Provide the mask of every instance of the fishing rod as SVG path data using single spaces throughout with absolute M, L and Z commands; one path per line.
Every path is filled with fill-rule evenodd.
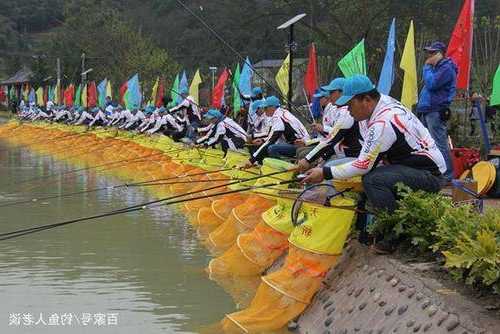
M 202 173 L 196 173 L 172 177 L 155 179 L 151 180 L 132 183 L 125 183 L 117 185 L 97 188 L 73 192 L 60 194 L 56 195 L 50 195 L 43 197 L 37 197 L 25 200 L 0 204 L 0 208 L 4 207 L 8 207 L 26 204 L 33 203 L 46 200 L 63 198 L 72 197 L 78 195 L 108 190 L 112 190 L 121 188 L 136 187 L 153 185 L 168 184 L 174 184 L 181 183 L 181 181 L 178 181 L 170 183 L 157 183 L 163 181 L 194 176 L 206 175 L 231 170 L 232 168 L 224 169 Z M 196 180 L 184 181 L 185 183 L 189 183 L 206 181 L 217 181 L 213 179 L 211 180 Z M 223 179 L 218 179 L 218 181 Z
M 62 172 L 60 173 L 56 173 L 37 177 L 19 182 L 16 184 L 21 184 L 30 183 L 34 181 L 41 180 L 41 181 L 49 179 L 53 177 L 66 176 L 64 175 L 72 174 L 83 171 L 99 168 L 111 165 L 130 162 L 142 159 L 148 159 L 148 158 L 164 154 L 172 153 L 168 151 L 166 152 L 158 152 L 153 154 L 145 155 L 130 159 L 130 158 L 114 161 L 109 162 L 102 164 L 94 166 L 80 168 Z M 178 150 L 173 150 L 176 151 Z
M 226 41 L 211 27 L 199 16 L 195 13 L 180 0 L 176 0 L 178 4 L 182 6 L 185 10 L 201 23 L 204 27 L 208 29 L 210 33 L 216 37 L 219 41 L 239 58 L 246 64 L 251 67 L 254 73 L 268 86 L 274 91 L 278 93 L 282 100 L 288 103 L 297 111 L 297 107 L 291 102 L 293 101 L 288 101 L 288 98 L 283 95 L 280 90 L 266 80 L 263 75 L 262 75 L 256 70 L 252 64 L 247 63 L 245 58 L 233 47 Z
M 97 219 L 132 212 L 163 206 L 173 205 L 196 200 L 210 198 L 248 191 L 272 186 L 289 184 L 298 181 L 294 179 L 285 181 L 275 182 L 257 186 L 250 186 L 234 190 L 230 190 L 212 194 L 176 200 L 149 207 L 147 203 L 105 213 L 71 220 L 62 222 L 33 227 L 0 234 L 0 241 L 7 240 L 55 228 L 81 222 L 88 222 Z M 168 201 L 164 199 L 160 201 Z

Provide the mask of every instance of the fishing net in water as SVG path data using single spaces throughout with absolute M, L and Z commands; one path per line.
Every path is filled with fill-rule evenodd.
M 275 204 L 275 201 L 256 195 L 251 195 L 245 202 L 233 208 L 228 218 L 215 230 L 208 235 L 207 246 L 213 254 L 218 254 L 230 248 L 236 241 L 239 234 L 246 233 L 252 231 L 258 223 L 262 221 L 261 214 L 266 211 Z
M 258 333 L 280 329 L 303 312 L 321 286 L 321 283 L 329 269 L 334 265 L 340 255 L 354 218 L 354 200 L 344 197 L 329 186 L 325 185 L 311 188 L 303 192 L 295 202 L 292 211 L 292 216 L 295 226 L 289 237 L 289 248 L 287 257 L 284 264 L 279 270 L 262 277 L 262 282 L 253 300 L 247 309 L 227 315 L 222 322 L 224 330 L 228 333 Z
M 239 193 L 232 194 L 229 194 L 213 201 L 210 206 L 201 208 L 198 213 L 197 227 L 198 235 L 201 239 L 206 239 L 209 233 L 211 232 L 221 225 L 229 216 L 233 208 L 243 203 L 247 196 Z

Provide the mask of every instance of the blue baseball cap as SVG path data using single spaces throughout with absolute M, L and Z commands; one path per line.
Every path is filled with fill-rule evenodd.
M 443 43 L 439 41 L 434 41 L 433 43 L 425 47 L 424 48 L 425 51 L 433 52 L 437 52 L 438 51 L 443 53 L 443 55 L 446 51 L 446 45 Z
M 313 96 L 314 98 L 318 98 L 327 97 L 331 94 L 327 91 L 322 89 L 318 89 L 320 90 L 317 90 L 315 94 Z
M 203 117 L 207 119 L 215 119 L 213 118 L 219 119 L 223 117 L 222 113 L 219 111 L 215 109 L 209 109 L 204 115 Z
M 276 108 L 280 107 L 281 104 L 279 99 L 275 96 L 268 96 L 263 103 L 262 107 L 264 108 L 271 107 L 276 107 Z
M 262 89 L 260 87 L 256 87 L 252 89 L 252 97 L 256 97 L 258 95 L 263 93 Z
M 345 105 L 355 96 L 359 94 L 366 93 L 371 91 L 376 88 L 368 77 L 364 75 L 355 75 L 346 79 L 343 91 L 343 95 L 337 100 L 335 104 L 340 105 Z
M 345 83 L 346 79 L 344 78 L 339 78 L 341 77 L 333 79 L 328 85 L 326 85 L 321 87 L 322 90 L 331 92 L 337 90 L 343 90 Z
M 256 100 L 258 101 L 254 101 L 252 105 L 253 110 L 262 109 L 265 102 L 265 100 Z
M 158 111 L 158 112 L 162 113 L 167 111 L 165 107 L 164 108 L 163 106 L 159 108 Z

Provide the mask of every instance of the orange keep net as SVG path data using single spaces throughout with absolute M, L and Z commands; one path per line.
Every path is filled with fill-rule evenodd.
M 259 333 L 277 330 L 284 327 L 289 321 L 302 313 L 310 302 L 315 293 L 320 289 L 321 282 L 329 269 L 337 260 L 338 256 L 317 254 L 302 250 L 294 246 L 290 246 L 287 258 L 282 268 L 277 271 L 262 277 L 262 282 L 253 300 L 248 308 L 238 312 L 228 314 L 222 322 L 223 329 L 227 333 Z
M 236 239 L 236 243 L 220 256 L 210 261 L 208 267 L 208 272 L 220 275 L 233 275 L 237 276 L 258 275 L 271 266 L 276 259 L 288 248 L 288 235 L 275 230 L 268 225 L 264 221 L 260 221 L 252 232 L 240 234 Z
M 263 197 L 255 195 L 251 195 L 245 202 L 233 208 L 228 218 L 215 230 L 209 234 L 206 245 L 212 253 L 219 254 L 230 248 L 236 241 L 239 234 L 246 233 L 252 231 L 258 223 L 262 221 L 261 214 L 267 210 L 275 204 L 275 201 L 267 199 Z

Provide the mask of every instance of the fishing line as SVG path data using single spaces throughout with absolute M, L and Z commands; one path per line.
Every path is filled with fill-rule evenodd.
M 0 234 L 0 241 L 7 240 L 34 233 L 67 225 L 116 215 L 163 206 L 171 205 L 201 199 L 209 198 L 247 191 L 272 186 L 290 184 L 288 183 L 297 182 L 294 178 L 293 180 L 282 181 L 256 186 L 250 186 L 243 188 L 216 193 L 215 194 L 205 195 L 171 201 L 170 200 L 181 197 L 179 196 L 171 197 L 149 202 L 134 206 L 97 215 L 75 219 L 58 223 L 51 224 L 33 227 Z M 149 205 L 161 203 L 162 204 L 151 206 Z M 162 203 L 169 200 L 170 202 Z

